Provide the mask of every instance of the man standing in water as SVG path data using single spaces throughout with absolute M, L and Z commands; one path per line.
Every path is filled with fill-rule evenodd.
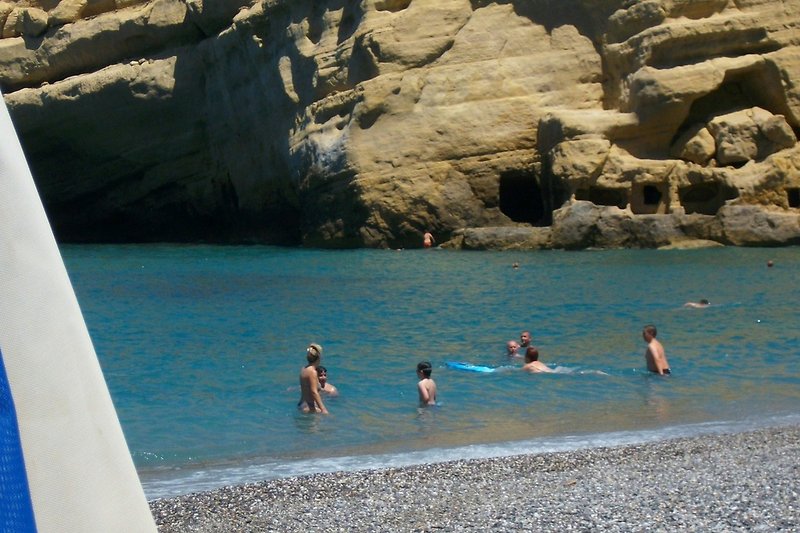
M 319 389 L 319 382 L 317 368 L 321 362 L 322 347 L 318 344 L 312 342 L 307 349 L 307 360 L 308 364 L 301 370 L 299 378 L 300 379 L 301 399 L 298 405 L 304 413 L 318 413 L 329 414 L 322 401 Z
M 648 345 L 645 355 L 648 370 L 661 375 L 668 375 L 672 373 L 665 355 L 665 351 L 663 345 L 656 339 L 657 331 L 655 325 L 647 325 L 643 328 L 642 337 Z
M 520 335 L 520 340 L 519 344 L 518 353 L 523 357 L 527 348 L 531 346 L 532 337 L 530 331 L 522 331 Z

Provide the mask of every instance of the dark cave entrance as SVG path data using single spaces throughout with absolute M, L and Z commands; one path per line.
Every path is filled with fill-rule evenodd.
M 650 185 L 643 186 L 643 200 L 645 205 L 659 205 L 662 195 L 660 191 L 654 186 Z
M 515 222 L 528 223 L 533 225 L 542 224 L 544 212 L 542 195 L 540 187 L 532 173 L 520 171 L 501 174 L 499 184 L 499 205 L 501 212 Z
M 694 213 L 706 215 L 715 215 L 725 202 L 738 196 L 738 192 L 735 188 L 717 183 L 700 183 L 679 188 L 678 190 L 680 204 L 684 207 L 686 213 L 690 214 Z
M 633 183 L 631 191 L 631 209 L 634 214 L 666 214 L 668 210 L 668 189 L 666 184 L 649 184 Z
M 788 204 L 790 208 L 800 208 L 800 188 L 788 188 L 786 189 Z
M 575 191 L 575 200 L 589 201 L 599 206 L 616 206 L 624 210 L 628 203 L 628 194 L 626 190 L 592 186 L 587 189 L 579 189 Z

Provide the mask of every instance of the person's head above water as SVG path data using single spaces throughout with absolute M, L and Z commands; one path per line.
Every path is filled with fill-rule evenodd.
M 516 355 L 516 353 L 519 348 L 519 344 L 517 341 L 513 340 L 508 340 L 506 346 L 508 356 L 509 355 Z
M 527 364 L 534 361 L 538 361 L 539 355 L 538 349 L 530 345 L 526 350 L 525 355 L 525 360 Z
M 322 353 L 322 346 L 316 343 L 311 343 L 307 349 L 307 360 L 309 364 L 312 364 L 319 361 L 321 357 Z
M 422 375 L 426 378 L 430 378 L 432 371 L 432 367 L 430 362 L 425 361 L 418 363 L 417 368 L 417 373 Z
M 531 335 L 529 331 L 522 331 L 520 335 L 520 346 L 526 347 L 530 345 L 531 340 Z

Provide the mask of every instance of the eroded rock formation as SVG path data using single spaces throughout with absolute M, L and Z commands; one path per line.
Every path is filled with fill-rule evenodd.
M 450 245 L 468 248 L 665 247 L 690 240 L 740 245 L 800 244 L 800 154 L 795 133 L 800 125 L 800 0 L 522 0 L 498 2 L 479 0 L 30 0 L 0 3 L 0 82 L 58 237 L 70 241 L 191 240 L 345 246 L 419 246 L 425 229 Z

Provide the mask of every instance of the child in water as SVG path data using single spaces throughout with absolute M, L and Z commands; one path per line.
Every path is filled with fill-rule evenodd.
M 420 362 L 417 366 L 417 375 L 419 379 L 418 386 L 419 400 L 421 406 L 434 405 L 436 404 L 436 384 L 431 377 L 432 369 L 431 363 L 426 361 L 424 362 Z
M 317 370 L 319 385 L 319 391 L 329 396 L 338 396 L 338 391 L 336 387 L 327 380 L 327 371 L 326 367 L 319 365 L 316 370 Z

